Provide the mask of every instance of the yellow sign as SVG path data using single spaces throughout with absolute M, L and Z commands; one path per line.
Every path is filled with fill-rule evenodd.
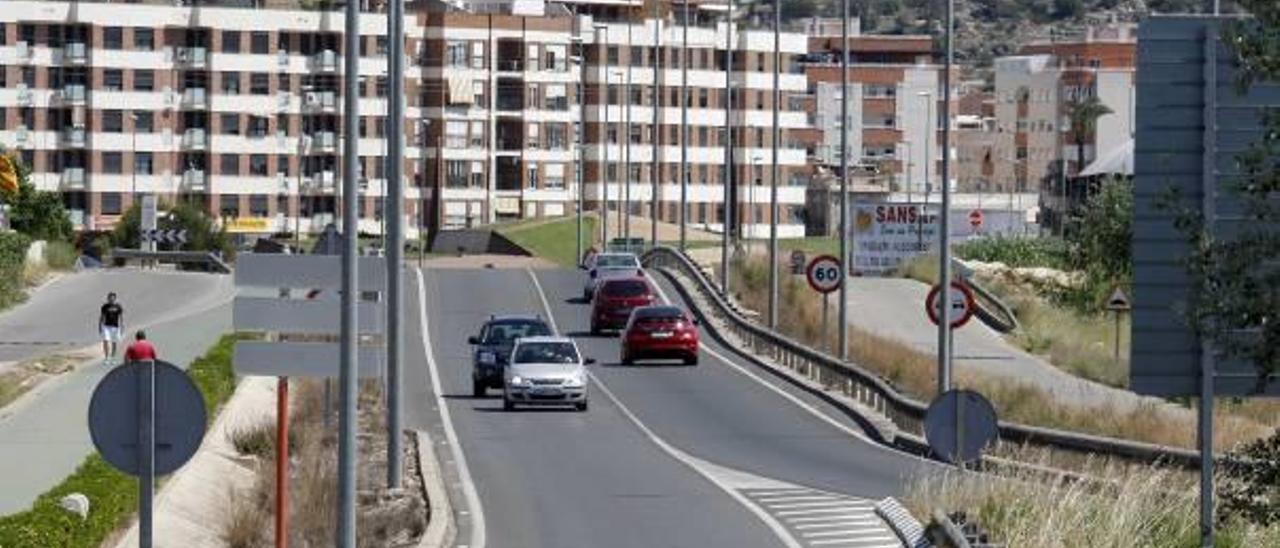
M 12 194 L 17 193 L 19 189 L 15 161 L 6 155 L 0 154 L 0 189 Z
M 270 219 L 262 217 L 246 217 L 242 218 L 234 218 L 227 221 L 226 226 L 226 231 L 232 233 L 264 233 L 270 231 Z

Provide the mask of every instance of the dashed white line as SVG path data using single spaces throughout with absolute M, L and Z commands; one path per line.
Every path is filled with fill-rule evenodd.
M 847 506 L 851 505 L 851 501 L 845 500 L 828 500 L 822 501 L 805 502 L 784 504 L 765 504 L 770 508 L 776 510 L 784 510 L 808 508 L 818 508 L 838 506 Z M 870 508 L 874 506 L 866 503 L 865 507 Z
M 803 532 L 808 530 L 841 527 L 858 526 L 875 525 L 880 523 L 879 518 L 869 518 L 865 519 L 844 519 L 827 523 L 810 523 L 799 525 L 793 525 L 793 528 Z

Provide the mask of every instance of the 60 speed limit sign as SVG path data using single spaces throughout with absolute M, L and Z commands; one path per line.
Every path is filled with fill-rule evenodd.
M 821 255 L 810 261 L 806 270 L 807 280 L 810 286 L 816 291 L 824 294 L 836 291 L 842 283 L 844 278 L 841 262 L 836 257 L 829 255 Z

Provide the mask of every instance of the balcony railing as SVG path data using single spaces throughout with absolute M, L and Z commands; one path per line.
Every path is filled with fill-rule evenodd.
M 312 70 L 328 73 L 332 73 L 337 71 L 338 65 L 336 52 L 332 50 L 323 50 L 312 56 Z
M 190 109 L 203 109 L 207 107 L 207 94 L 205 88 L 188 88 L 183 91 L 182 100 L 182 107 Z
M 62 58 L 64 63 L 73 64 L 83 64 L 87 62 L 87 47 L 85 43 L 81 42 L 70 42 L 65 44 L 62 51 Z
M 336 97 L 336 93 L 332 91 L 319 91 L 317 92 L 308 92 L 305 94 L 303 104 L 306 109 L 313 112 L 335 112 L 337 107 Z
M 506 60 L 498 60 L 497 65 L 497 70 L 503 72 L 522 72 L 524 69 L 524 62 L 521 60 L 513 60 L 510 59 Z
M 81 167 L 69 167 L 62 170 L 61 177 L 61 184 L 63 189 L 68 190 L 82 190 L 85 186 L 85 170 Z
M 86 143 L 86 130 L 82 127 L 71 127 L 63 130 L 62 136 L 64 144 L 71 147 L 84 147 Z
M 186 129 L 183 135 L 182 142 L 182 146 L 186 149 L 202 149 L 206 147 L 207 143 L 207 135 L 204 129 L 196 128 Z
M 330 131 L 315 132 L 312 136 L 312 149 L 323 152 L 331 152 L 335 150 L 337 143 L 336 134 Z
M 204 47 L 183 47 L 176 50 L 176 62 L 180 65 L 187 68 L 204 68 L 207 62 L 208 50 Z
M 183 172 L 182 181 L 182 185 L 184 189 L 194 191 L 201 191 L 205 190 L 207 179 L 204 171 L 196 169 L 189 169 Z
M 63 87 L 61 96 L 64 103 L 72 105 L 82 105 L 86 100 L 86 86 L 82 84 L 68 84 Z

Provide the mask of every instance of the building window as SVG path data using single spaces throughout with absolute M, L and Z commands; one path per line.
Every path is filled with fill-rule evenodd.
M 222 31 L 222 53 L 240 53 L 240 31 Z
M 375 47 L 376 55 L 388 55 L 388 42 L 387 37 L 383 36 L 376 36 L 375 39 Z
M 250 215 L 254 217 L 266 217 L 268 214 L 268 196 L 261 194 L 250 195 Z
M 470 146 L 482 148 L 486 146 L 485 139 L 485 126 L 484 122 L 478 121 L 472 121 L 470 131 Z
M 122 152 L 103 152 L 101 156 L 102 164 L 102 172 L 108 174 L 122 174 Z
M 123 209 L 121 193 L 115 192 L 105 192 L 100 194 L 100 198 L 101 214 L 106 215 L 120 215 Z
M 257 176 L 264 177 L 268 175 L 268 162 L 267 155 L 263 154 L 251 154 L 249 157 L 249 174 L 252 176 Z
M 619 65 L 619 46 L 609 46 L 607 49 L 607 65 Z
M 252 73 L 250 77 L 250 94 L 257 95 L 265 95 L 269 93 L 269 74 L 261 73 Z
M 526 181 L 527 183 L 526 188 L 531 189 L 536 189 L 540 186 L 538 185 L 539 177 L 539 171 L 538 164 L 534 163 L 529 163 L 527 169 L 527 177 Z
M 568 135 L 567 126 L 564 124 L 551 123 L 553 124 L 547 124 L 547 140 L 549 149 L 558 150 L 566 150 L 568 147 Z
M 450 41 L 446 46 L 446 51 L 445 62 L 446 66 L 459 67 L 465 67 L 467 63 L 467 43 L 463 41 Z
M 224 72 L 222 75 L 222 93 L 230 95 L 238 95 L 240 91 L 240 74 L 236 72 Z
M 223 135 L 240 135 L 240 127 L 239 114 L 235 113 L 224 113 L 219 116 L 220 128 L 219 133 Z
M 269 118 L 262 116 L 250 116 L 248 122 L 248 134 L 250 137 L 261 138 L 266 137 L 269 130 Z
M 108 91 L 123 91 L 123 71 L 119 69 L 105 69 L 103 72 L 103 88 Z
M 133 131 L 147 133 L 154 132 L 154 113 L 151 111 L 139 111 L 135 110 L 132 114 L 134 120 L 133 123 Z
M 544 164 L 545 176 L 545 186 L 549 189 L 563 189 L 565 185 L 565 164 L 556 163 L 554 164 Z
M 115 50 L 120 50 L 123 46 L 123 29 L 120 27 L 105 27 L 103 30 L 103 45 L 104 49 Z
M 383 76 L 378 76 L 375 80 L 375 95 L 378 97 L 387 97 L 388 81 L 387 77 Z
M 267 54 L 270 52 L 269 43 L 269 33 L 265 32 L 255 31 L 250 33 L 250 51 L 254 54 Z
M 22 69 L 22 82 L 29 88 L 35 88 L 35 68 L 30 66 L 24 66 Z
M 485 69 L 484 42 L 472 42 L 471 49 L 471 66 L 475 69 Z
M 121 110 L 104 110 L 101 115 L 102 123 L 102 131 L 108 133 L 121 133 L 123 130 L 123 114 Z
M 155 87 L 155 78 L 154 71 L 150 70 L 134 70 L 133 74 L 134 79 L 133 86 L 134 91 L 154 91 Z
M 220 174 L 225 175 L 240 176 L 240 167 L 239 156 L 234 154 L 222 154 L 220 157 Z
M 149 28 L 134 28 L 134 49 L 142 51 L 150 51 L 154 49 L 154 31 Z
M 239 195 L 234 195 L 222 194 L 219 199 L 221 216 L 226 217 L 237 217 L 239 214 Z
M 136 152 L 134 155 L 134 173 L 140 175 L 152 175 L 154 171 L 153 160 L 153 152 Z
M 289 157 L 286 155 L 277 155 L 277 160 L 276 173 L 279 175 L 290 176 L 290 166 Z
M 290 40 L 291 34 L 288 32 L 281 31 L 277 33 L 277 50 L 282 51 L 290 51 Z
M 445 183 L 447 188 L 462 188 L 466 187 L 469 173 L 468 165 L 468 161 L 448 160 L 446 163 L 446 176 Z

